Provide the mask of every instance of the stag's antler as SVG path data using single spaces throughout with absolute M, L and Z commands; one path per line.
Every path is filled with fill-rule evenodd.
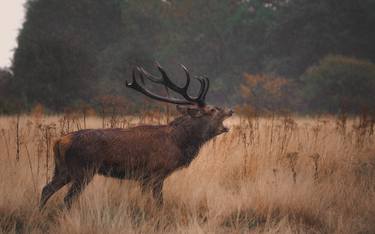
M 200 85 L 199 94 L 195 97 L 193 97 L 188 94 L 188 90 L 191 80 L 190 75 L 187 68 L 183 64 L 181 66 L 185 73 L 186 77 L 186 82 L 184 86 L 180 87 L 171 81 L 162 67 L 157 63 L 157 67 L 160 72 L 162 76 L 161 78 L 154 76 L 141 67 L 138 67 L 135 69 L 133 69 L 132 76 L 132 83 L 126 81 L 126 86 L 130 88 L 134 89 L 142 93 L 151 98 L 161 101 L 175 104 L 184 105 L 197 105 L 202 107 L 206 105 L 205 100 L 209 87 L 209 81 L 207 77 L 200 77 L 194 78 L 199 81 Z M 140 75 L 141 80 L 144 85 L 144 77 L 145 77 L 152 82 L 159 84 L 161 84 L 177 93 L 182 96 L 185 100 L 170 97 L 166 97 L 158 95 L 153 93 L 137 82 L 136 73 L 135 75 L 136 70 L 137 70 Z

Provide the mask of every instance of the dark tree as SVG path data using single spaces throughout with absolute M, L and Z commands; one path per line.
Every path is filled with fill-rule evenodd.
M 367 61 L 341 56 L 327 56 L 319 62 L 319 65 L 312 67 L 306 71 L 302 78 L 305 84 L 302 90 L 302 95 L 306 100 L 308 111 L 312 111 L 329 112 L 334 113 L 339 111 L 357 113 L 365 109 L 372 109 L 375 107 L 374 103 L 375 95 L 375 64 Z
M 277 10 L 277 17 L 269 31 L 266 59 L 264 60 L 265 70 L 272 71 L 285 76 L 296 78 L 304 72 L 307 67 L 317 62 L 326 55 L 331 54 L 340 54 L 368 59 L 375 62 L 375 32 L 373 28 L 375 24 L 375 2 L 371 0 L 292 0 Z
M 55 110 L 61 110 L 64 105 L 68 105 L 78 99 L 88 99 L 91 91 L 98 78 L 96 71 L 98 56 L 107 46 L 118 39 L 120 15 L 118 4 L 114 1 L 104 1 L 100 0 L 82 1 L 68 0 L 64 1 L 54 0 L 29 0 L 26 5 L 27 12 L 25 22 L 18 38 L 18 47 L 15 52 L 13 66 L 16 85 L 23 94 L 28 104 L 41 103 Z

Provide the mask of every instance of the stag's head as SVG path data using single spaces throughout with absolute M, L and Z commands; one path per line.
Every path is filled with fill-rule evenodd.
M 177 106 L 177 110 L 183 115 L 182 118 L 176 120 L 177 123 L 182 122 L 179 120 L 184 120 L 190 123 L 191 128 L 193 128 L 199 132 L 204 135 L 203 138 L 208 139 L 229 131 L 229 128 L 224 126 L 223 121 L 233 115 L 233 111 L 227 108 L 222 108 L 215 106 L 207 105 L 203 107 L 197 106 Z
M 145 95 L 153 99 L 177 105 L 177 110 L 183 115 L 171 124 L 177 124 L 186 123 L 194 129 L 200 129 L 200 133 L 204 134 L 204 138 L 208 139 L 229 131 L 229 129 L 223 125 L 224 120 L 232 116 L 233 112 L 231 109 L 218 107 L 217 106 L 207 105 L 205 101 L 209 88 L 210 83 L 208 77 L 194 77 L 194 79 L 198 81 L 200 86 L 197 96 L 192 96 L 188 94 L 189 85 L 191 84 L 191 78 L 188 70 L 183 64 L 181 66 L 186 76 L 186 81 L 185 85 L 181 87 L 172 82 L 163 68 L 159 64 L 157 67 L 161 74 L 161 77 L 157 77 L 151 74 L 141 67 L 134 68 L 132 75 L 132 82 L 126 82 L 126 86 L 144 94 Z M 184 99 L 179 98 L 162 96 L 154 93 L 147 89 L 144 85 L 146 79 L 157 84 L 163 85 L 169 95 L 169 89 L 183 98 Z M 137 82 L 139 77 L 141 83 Z M 140 76 L 135 76 L 137 72 Z

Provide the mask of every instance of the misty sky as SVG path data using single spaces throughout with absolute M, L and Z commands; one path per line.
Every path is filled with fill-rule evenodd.
M 19 29 L 21 28 L 24 16 L 24 10 L 23 5 L 26 0 L 0 0 L 0 67 L 6 67 L 11 65 L 11 59 L 13 55 L 13 51 L 17 45 L 16 42 L 16 38 L 18 34 Z

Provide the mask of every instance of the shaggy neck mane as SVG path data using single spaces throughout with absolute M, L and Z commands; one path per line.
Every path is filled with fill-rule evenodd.
M 173 138 L 182 151 L 184 155 L 184 159 L 182 163 L 185 166 L 189 165 L 192 160 L 197 156 L 202 145 L 209 140 L 204 138 L 205 134 L 204 132 L 204 128 L 201 127 L 202 123 L 198 120 L 196 120 L 191 117 L 187 115 L 185 115 L 177 118 L 168 124 L 171 129 L 171 133 Z

